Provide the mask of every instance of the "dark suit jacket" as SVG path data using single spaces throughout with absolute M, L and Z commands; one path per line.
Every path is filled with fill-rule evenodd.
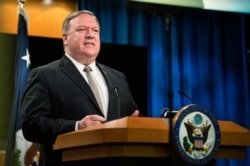
M 64 55 L 61 60 L 58 60 L 43 66 L 31 70 L 30 74 L 27 80 L 27 84 L 25 92 L 23 96 L 22 107 L 23 112 L 22 130 L 25 138 L 30 141 L 40 143 L 40 154 L 42 159 L 49 165 L 48 163 L 55 165 L 61 161 L 61 152 L 52 150 L 53 143 L 55 142 L 57 135 L 76 130 L 75 129 L 76 121 L 81 119 L 87 115 L 92 114 L 102 115 L 101 111 L 88 84 L 70 60 Z M 105 78 L 108 88 L 109 96 L 109 100 L 107 121 L 113 120 L 122 117 L 131 115 L 138 108 L 130 92 L 127 80 L 124 74 L 107 66 L 97 63 L 97 65 Z M 115 88 L 118 90 L 119 98 L 115 92 Z M 118 98 L 120 101 L 120 107 L 119 105 Z M 40 165 L 43 165 L 42 160 Z

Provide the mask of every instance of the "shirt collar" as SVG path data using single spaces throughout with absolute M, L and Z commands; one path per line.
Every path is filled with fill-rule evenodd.
M 87 65 L 85 65 L 80 63 L 66 53 L 64 54 L 69 58 L 79 71 L 83 71 L 85 66 Z M 95 61 L 93 62 L 92 63 L 87 66 L 90 66 L 93 72 L 94 71 L 96 70 L 96 62 Z

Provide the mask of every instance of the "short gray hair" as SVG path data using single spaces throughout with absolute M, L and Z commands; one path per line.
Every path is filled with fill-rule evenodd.
M 82 14 L 88 14 L 94 17 L 95 17 L 96 20 L 99 26 L 100 26 L 99 21 L 96 16 L 95 16 L 93 12 L 86 10 L 79 10 L 81 11 L 76 11 L 67 16 L 63 22 L 62 27 L 62 29 L 63 33 L 67 32 L 69 29 L 70 28 L 69 25 L 70 20 Z

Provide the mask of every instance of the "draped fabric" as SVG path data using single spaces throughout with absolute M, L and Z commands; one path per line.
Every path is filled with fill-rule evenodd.
M 152 13 L 145 13 L 133 11 L 127 6 L 126 0 L 90 0 L 79 0 L 79 9 L 85 9 L 93 11 L 97 16 L 100 21 L 102 42 L 120 44 L 125 44 L 142 46 L 146 46 L 148 50 L 148 116 L 153 117 L 160 117 L 162 108 L 169 107 L 177 111 L 184 106 L 191 103 L 191 101 L 177 93 L 181 89 L 193 98 L 196 104 L 204 106 L 213 113 L 218 120 L 226 120 L 233 121 L 249 129 L 250 129 L 250 108 L 249 69 L 249 64 L 247 60 L 246 41 L 246 30 L 245 26 L 246 20 L 245 14 L 210 11 L 190 11 L 166 17 L 163 15 Z M 248 148 L 248 153 L 247 160 L 217 160 L 218 165 L 250 165 L 250 149 Z M 166 19 L 171 20 L 168 25 Z
M 22 3 L 19 3 L 18 9 L 17 38 L 16 54 L 15 73 L 15 83 L 10 120 L 8 135 L 6 152 L 5 161 L 5 166 L 17 165 L 23 166 L 32 164 L 32 166 L 37 166 L 37 161 L 36 151 L 35 144 L 26 140 L 23 135 L 21 128 L 22 120 L 21 101 L 23 93 L 25 88 L 26 82 L 30 68 L 29 42 L 27 22 L 28 16 L 27 12 L 24 8 Z M 32 148 L 35 150 L 33 152 Z
M 172 81 L 172 89 L 175 91 L 182 89 L 194 99 L 197 104 L 205 106 L 214 113 L 215 117 L 220 120 L 228 120 L 233 121 L 249 129 L 250 127 L 250 107 L 249 103 L 250 99 L 249 78 L 247 59 L 245 37 L 246 36 L 244 27 L 245 17 L 241 14 L 225 13 L 207 11 L 200 13 L 184 13 L 186 14 L 173 17 L 172 30 L 172 55 L 171 53 L 172 74 L 171 78 L 168 82 Z M 250 165 L 250 151 L 248 147 L 248 157 L 246 161 L 242 160 L 217 160 L 217 165 Z M 179 105 L 185 105 L 190 102 L 185 99 L 177 95 L 173 98 L 173 104 L 177 109 Z

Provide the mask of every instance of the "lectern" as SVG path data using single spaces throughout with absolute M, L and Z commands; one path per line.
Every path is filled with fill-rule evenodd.
M 53 147 L 56 150 L 62 150 L 62 161 L 72 161 L 105 158 L 142 158 L 163 159 L 168 157 L 170 153 L 169 152 L 170 144 L 168 119 L 164 118 L 134 117 L 126 117 L 115 120 L 82 130 L 59 135 Z M 226 159 L 246 159 L 246 150 L 247 146 L 250 146 L 250 131 L 247 129 L 231 121 L 218 121 L 221 132 L 221 139 L 220 146 L 215 158 Z

